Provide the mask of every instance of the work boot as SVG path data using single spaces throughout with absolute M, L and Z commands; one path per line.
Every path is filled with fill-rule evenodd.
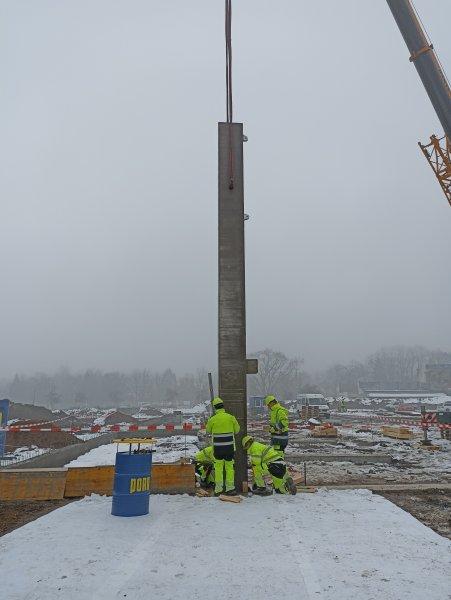
M 235 496 L 237 495 L 237 491 L 236 493 L 235 489 L 231 489 L 233 490 L 229 490 L 225 492 L 225 495 L 228 496 Z
M 252 493 L 258 495 L 263 496 L 267 496 L 272 495 L 272 491 L 265 487 L 257 487 L 252 489 Z
M 297 491 L 297 488 L 292 478 L 291 477 L 287 477 L 285 484 L 285 486 L 288 491 L 291 495 L 296 495 Z

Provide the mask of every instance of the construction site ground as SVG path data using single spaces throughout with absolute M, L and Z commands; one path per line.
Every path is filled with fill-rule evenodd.
M 54 510 L 63 506 L 73 500 L 63 499 L 64 500 L 32 501 L 0 501 L 0 536 L 2 536 Z
M 441 535 L 451 539 L 451 495 L 449 491 L 437 490 L 433 491 L 423 491 L 377 492 L 404 510 L 411 514 L 420 521 Z
M 384 498 L 365 490 L 339 491 L 322 490 L 314 494 L 265 498 L 251 497 L 236 505 L 215 499 L 185 496 L 151 496 L 150 515 L 130 519 L 111 516 L 111 498 L 95 496 L 71 503 L 2 537 L 0 541 L 0 562 L 2 566 L 2 595 L 9 600 L 119 600 L 147 600 L 152 597 L 161 600 L 204 599 L 220 596 L 224 600 L 288 597 L 310 600 L 348 600 L 355 597 L 364 600 L 423 600 L 426 586 L 428 600 L 443 600 L 449 597 L 449 562 L 451 558 L 451 543 Z
M 421 485 L 451 484 L 451 442 L 440 439 L 437 431 L 432 430 L 430 435 L 434 444 L 440 448 L 434 451 L 422 449 L 420 444 L 421 432 L 417 431 L 415 440 L 405 441 L 383 437 L 375 430 L 371 432 L 359 432 L 357 426 L 353 428 L 339 428 L 338 439 L 312 438 L 307 430 L 291 433 L 287 459 L 292 468 L 304 475 L 304 462 L 294 461 L 295 456 L 308 456 L 311 460 L 305 463 L 307 470 L 307 484 L 321 486 L 369 486 L 374 485 L 391 486 L 401 484 L 412 485 L 414 489 L 398 491 L 376 490 L 443 536 L 451 537 L 450 507 L 451 499 L 449 489 L 432 489 L 421 491 Z M 4 503 L 0 508 L 0 535 L 61 505 L 61 501 Z M 175 435 L 158 440 L 154 459 L 159 462 L 172 462 L 180 459 L 193 457 L 199 446 L 206 443 L 206 438 L 200 433 L 200 440 L 194 435 Z M 114 463 L 116 444 L 106 444 L 85 453 L 69 465 L 71 466 L 94 466 Z M 330 459 L 339 454 L 347 456 L 349 460 L 340 462 L 333 460 L 315 460 L 318 456 Z M 371 456 L 376 462 L 357 464 L 348 461 L 362 458 Z M 257 439 L 268 439 L 267 433 L 261 431 L 253 433 Z M 379 456 L 387 456 L 391 462 L 377 462 Z M 74 437 L 69 434 L 71 443 Z

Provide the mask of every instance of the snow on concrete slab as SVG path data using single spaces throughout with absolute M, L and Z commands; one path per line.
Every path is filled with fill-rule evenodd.
M 177 435 L 169 437 L 158 439 L 155 444 L 155 452 L 153 456 L 153 462 L 164 463 L 170 463 L 175 462 L 185 457 L 190 458 L 194 456 L 198 450 L 197 444 L 198 440 L 197 436 L 191 436 Z M 115 457 L 117 450 L 117 443 L 113 443 L 103 445 L 93 449 L 68 463 L 64 466 L 71 467 L 102 466 L 115 464 Z M 126 450 L 128 446 L 120 445 L 120 450 Z
M 111 498 L 94 496 L 65 506 L 0 538 L 1 589 L 3 598 L 10 600 L 150 600 L 218 600 L 290 598 L 302 600 L 424 600 L 444 600 L 450 597 L 450 576 L 451 542 L 443 538 L 385 499 L 362 490 L 326 492 L 293 497 L 247 498 L 239 505 L 221 502 L 216 499 L 184 496 L 151 496 L 151 515 L 134 518 L 123 518 L 110 516 Z

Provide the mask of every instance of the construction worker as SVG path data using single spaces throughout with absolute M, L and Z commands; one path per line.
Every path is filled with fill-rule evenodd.
M 251 460 L 254 482 L 253 493 L 260 495 L 269 495 L 272 493 L 267 490 L 263 476 L 268 472 L 271 476 L 274 488 L 276 493 L 296 495 L 297 490 L 293 480 L 289 475 L 285 462 L 278 451 L 272 446 L 255 441 L 251 436 L 248 435 L 243 437 L 242 442 L 243 447 L 247 453 Z
M 284 451 L 288 444 L 288 432 L 289 428 L 288 411 L 281 405 L 277 401 L 274 395 L 268 395 L 265 399 L 265 403 L 269 411 L 270 430 L 271 438 L 271 444 L 275 450 L 279 451 L 281 457 L 284 458 Z
M 235 417 L 225 411 L 223 402 L 221 398 L 215 397 L 212 401 L 212 405 L 214 413 L 208 420 L 206 426 L 206 432 L 212 435 L 214 461 L 215 479 L 215 496 L 222 494 L 224 490 L 224 470 L 225 472 L 225 491 L 226 495 L 236 495 L 234 477 L 235 435 L 239 432 L 240 428 L 238 423 Z
M 196 453 L 195 458 L 195 470 L 200 479 L 201 487 L 207 488 L 214 487 L 215 483 L 214 468 L 214 461 L 213 446 L 209 446 Z

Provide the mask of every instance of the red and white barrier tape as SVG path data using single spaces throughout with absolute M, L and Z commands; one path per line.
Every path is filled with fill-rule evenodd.
M 0 432 L 9 432 L 13 433 L 24 432 L 44 432 L 93 433 L 124 432 L 149 431 L 147 432 L 157 431 L 200 431 L 205 430 L 205 425 L 197 425 L 186 423 L 181 425 L 169 424 L 140 426 L 142 425 L 96 425 L 89 427 L 61 427 L 57 426 L 43 427 L 37 424 L 24 427 L 11 425 L 0 429 Z M 422 421 L 399 420 L 395 421 L 389 418 L 383 417 L 377 420 L 397 425 L 424 426 Z M 451 428 L 451 424 L 442 424 L 435 421 L 428 421 L 424 423 L 427 427 L 434 426 L 443 429 L 447 429 Z M 290 423 L 290 430 L 301 430 L 309 427 L 309 424 L 304 424 Z M 249 430 L 263 430 L 265 423 L 251 423 L 248 427 Z M 378 425 L 369 419 L 360 425 Z M 354 423 L 355 426 L 360 423 Z
M 64 427 L 54 426 L 45 428 L 38 425 L 34 425 L 23 427 L 11 425 L 4 428 L 0 428 L 0 432 L 58 432 L 81 433 L 98 433 L 119 432 L 154 431 L 158 430 L 175 431 L 196 431 L 204 428 L 204 426 L 189 424 L 178 425 L 170 424 L 164 425 L 149 425 L 145 426 L 133 425 L 113 425 L 103 426 L 97 425 L 89 427 Z

